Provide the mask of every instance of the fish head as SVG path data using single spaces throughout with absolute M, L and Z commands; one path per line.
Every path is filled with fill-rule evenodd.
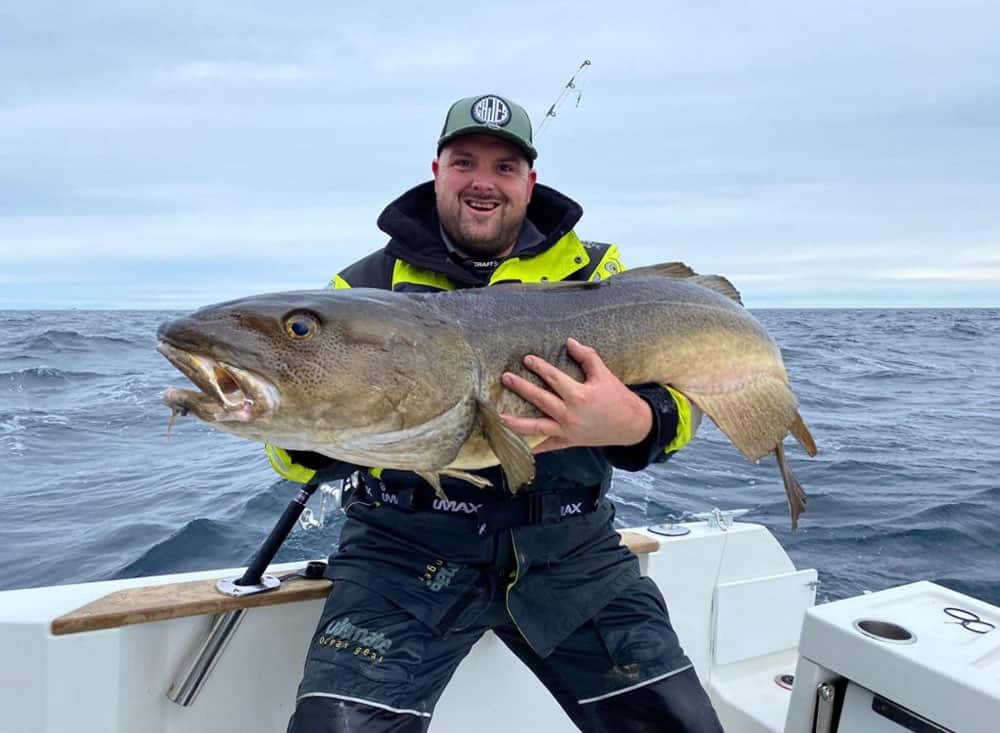
M 448 324 L 435 324 L 407 307 L 400 295 L 379 290 L 353 289 L 277 293 L 254 296 L 210 306 L 160 326 L 158 350 L 197 386 L 197 390 L 173 388 L 166 390 L 163 401 L 177 414 L 190 414 L 223 431 L 293 449 L 315 449 L 351 434 L 369 434 L 407 427 L 407 420 L 420 420 L 420 397 L 440 388 L 440 376 L 429 362 L 449 353 Z

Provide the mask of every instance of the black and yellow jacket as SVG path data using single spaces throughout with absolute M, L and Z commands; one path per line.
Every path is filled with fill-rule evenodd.
M 378 220 L 378 227 L 392 238 L 387 245 L 346 268 L 329 282 L 332 288 L 366 287 L 412 292 L 430 292 L 487 286 L 502 282 L 586 281 L 607 278 L 623 270 L 616 245 L 581 241 L 572 229 L 583 214 L 578 203 L 545 185 L 536 185 L 526 215 L 537 232 L 533 242 L 517 247 L 514 253 L 499 264 L 487 280 L 464 266 L 444 242 L 436 209 L 433 182 L 424 183 L 405 193 L 386 207 Z M 691 439 L 691 410 L 684 396 L 667 388 L 648 385 L 635 390 L 653 407 L 654 427 L 644 444 L 630 449 L 576 449 L 538 456 L 538 462 L 563 464 L 566 459 L 578 466 L 580 457 L 570 453 L 581 451 L 603 459 L 593 466 L 592 485 L 609 479 L 611 465 L 628 470 L 640 470 L 653 461 L 664 460 Z M 328 470 L 334 462 L 321 456 L 268 446 L 267 453 L 273 468 L 286 479 L 305 484 L 320 467 Z M 407 474 L 404 483 L 421 482 L 414 474 Z M 351 473 L 356 467 L 344 466 L 344 474 Z M 393 471 L 386 476 L 400 480 Z M 551 475 L 560 475 L 557 467 Z
M 553 524 L 534 524 L 483 536 L 475 517 L 429 511 L 404 511 L 386 501 L 353 501 L 341 533 L 339 550 L 330 559 L 327 578 L 361 584 L 403 606 L 422 623 L 442 630 L 471 603 L 469 599 L 481 591 L 483 567 L 496 562 L 501 552 L 514 559 L 506 580 L 506 609 L 532 647 L 544 656 L 640 575 L 636 557 L 620 545 L 613 527 L 614 506 L 606 497 L 614 467 L 637 471 L 678 451 L 691 437 L 691 409 L 685 397 L 658 384 L 632 387 L 653 409 L 653 426 L 645 441 L 637 446 L 606 448 L 572 448 L 536 455 L 536 478 L 520 491 L 543 493 L 583 488 L 597 495 L 591 510 Z M 464 267 L 444 242 L 436 211 L 433 185 L 427 182 L 407 192 L 387 207 L 377 223 L 391 238 L 386 246 L 343 270 L 330 282 L 334 288 L 370 287 L 403 291 L 439 291 L 491 285 L 501 281 L 594 280 L 611 276 L 623 269 L 615 245 L 582 242 L 572 230 L 582 214 L 581 206 L 552 189 L 537 184 L 526 215 L 537 231 L 498 266 L 487 279 Z M 321 468 L 325 478 L 337 478 L 361 470 L 369 487 L 376 486 L 383 498 L 430 490 L 422 479 L 409 472 L 343 464 L 316 454 L 287 451 L 268 445 L 268 454 L 274 468 L 287 479 L 305 483 Z M 415 581 L 427 567 L 438 567 L 445 562 L 455 573 L 447 587 L 432 593 Z M 442 485 L 449 497 L 468 495 L 470 484 L 442 476 Z M 488 478 L 495 488 L 504 486 L 500 467 L 475 472 Z

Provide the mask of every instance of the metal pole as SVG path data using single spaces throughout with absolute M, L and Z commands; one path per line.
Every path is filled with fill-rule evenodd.
M 321 483 L 315 479 L 302 487 L 287 507 L 242 576 L 237 579 L 222 579 L 215 585 L 221 593 L 234 596 L 250 595 L 280 587 L 280 580 L 264 573 L 298 520 L 309 499 Z M 208 632 L 194 656 L 189 659 L 167 692 L 168 698 L 179 705 L 186 707 L 193 704 L 206 681 L 245 615 L 247 609 L 239 609 L 214 615 Z
M 197 652 L 182 669 L 167 693 L 167 697 L 176 704 L 187 707 L 193 704 L 205 682 L 212 671 L 245 615 L 247 609 L 240 609 L 215 615 L 212 620 L 210 629 Z

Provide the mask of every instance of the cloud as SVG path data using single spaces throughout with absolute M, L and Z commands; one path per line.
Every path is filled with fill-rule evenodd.
M 992 3 L 888 2 L 869 7 L 781 2 L 763 7 L 639 2 L 613 12 L 599 2 L 513 3 L 477 7 L 471 28 L 455 33 L 453 11 L 402 2 L 370 7 L 357 3 L 298 5 L 294 12 L 263 6 L 90 3 L 88 7 L 40 2 L 5 9 L 0 75 L 5 103 L 0 110 L 0 305 L 16 303 L 138 303 L 177 277 L 177 296 L 204 302 L 222 289 L 313 282 L 385 242 L 373 223 L 383 204 L 425 177 L 447 103 L 477 91 L 505 92 L 528 106 L 538 123 L 584 57 L 594 62 L 580 78 L 580 105 L 572 94 L 540 138 L 540 178 L 584 203 L 581 236 L 619 243 L 631 265 L 683 258 L 702 270 L 738 275 L 753 300 L 796 305 L 871 302 L 992 303 L 1000 237 L 1000 139 L 996 134 L 1000 47 L 993 37 L 1000 10 Z
M 312 82 L 336 79 L 337 74 L 331 69 L 288 64 L 268 64 L 225 61 L 187 62 L 163 71 L 164 80 L 181 82 L 264 83 L 286 83 Z
M 987 267 L 970 266 L 965 268 L 945 267 L 932 268 L 928 267 L 882 270 L 866 275 L 872 279 L 882 279 L 910 281 L 944 282 L 958 284 L 969 282 L 995 283 L 1000 293 L 1000 267 L 985 268 Z

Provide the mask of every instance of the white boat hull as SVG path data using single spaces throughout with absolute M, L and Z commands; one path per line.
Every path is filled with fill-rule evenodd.
M 283 731 L 291 713 L 305 653 L 323 604 L 320 599 L 247 610 L 244 619 L 192 705 L 185 707 L 168 700 L 167 691 L 198 648 L 212 620 L 208 616 L 194 616 L 63 635 L 50 633 L 53 619 L 122 588 L 240 575 L 239 569 L 0 592 L 0 733 L 134 733 L 203 733 L 209 731 Z M 805 733 L 812 730 L 817 684 L 844 674 L 838 650 L 813 650 L 809 659 L 799 659 L 799 632 L 814 600 L 816 574 L 813 570 L 797 571 L 780 545 L 763 526 L 738 523 L 726 531 L 695 522 L 685 537 L 666 538 L 635 530 L 659 541 L 659 549 L 640 556 L 643 571 L 657 582 L 667 601 L 675 628 L 729 733 Z M 486 634 L 463 663 L 441 699 L 430 729 L 436 732 L 573 731 L 571 723 L 529 671 L 491 634 Z M 887 680 L 928 666 L 916 644 L 913 659 L 886 652 L 878 639 L 854 639 L 849 632 L 830 631 L 845 619 L 828 620 L 824 615 L 839 604 L 827 604 L 808 613 L 814 636 L 842 648 L 848 641 L 859 644 L 853 654 L 883 661 Z M 976 642 L 974 665 L 1000 691 L 1000 633 L 971 639 L 959 634 L 963 652 Z M 963 721 L 962 733 L 992 733 L 1000 716 L 1000 694 L 990 695 L 973 685 L 968 698 L 982 723 Z M 1000 624 L 1000 610 L 953 593 L 986 617 Z M 776 677 L 797 672 L 799 677 L 794 693 L 776 683 Z M 965 674 L 961 661 L 951 660 L 946 677 Z M 879 690 L 879 676 L 863 675 L 866 689 Z M 923 608 L 930 623 L 938 621 L 928 601 Z M 941 685 L 941 675 L 927 677 Z

